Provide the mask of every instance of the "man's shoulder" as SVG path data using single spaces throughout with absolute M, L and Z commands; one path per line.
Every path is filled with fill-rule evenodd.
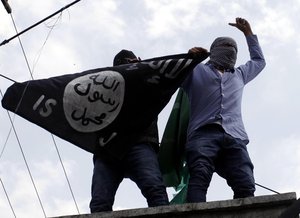
M 209 63 L 200 63 L 194 68 L 194 72 L 197 72 L 197 75 L 199 71 L 203 72 L 209 72 L 213 70 L 213 68 L 211 64 Z
M 209 63 L 204 63 L 200 62 L 202 63 L 197 64 L 195 68 L 194 69 L 194 70 L 199 69 L 200 70 L 201 69 L 205 69 L 210 68 L 209 64 L 210 65 Z

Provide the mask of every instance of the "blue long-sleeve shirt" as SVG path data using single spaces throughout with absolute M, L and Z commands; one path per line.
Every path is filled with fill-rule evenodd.
M 244 86 L 258 75 L 266 65 L 265 60 L 256 35 L 251 35 L 246 37 L 247 42 L 250 54 L 250 60 L 246 62 L 246 64 L 237 67 L 233 73 L 229 72 L 225 72 L 222 76 L 211 64 L 198 64 L 193 71 L 186 79 L 182 85 L 182 87 L 186 92 L 189 98 L 190 106 L 190 119 L 188 129 L 188 138 L 192 133 L 193 131 L 202 126 L 212 123 L 220 123 L 226 132 L 232 136 L 244 140 L 249 140 L 243 124 L 241 110 L 242 97 Z

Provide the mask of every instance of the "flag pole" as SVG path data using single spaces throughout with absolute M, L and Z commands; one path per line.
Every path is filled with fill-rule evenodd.
M 9 5 L 7 0 L 1 0 L 3 5 L 4 5 L 4 7 L 9 15 L 10 14 L 11 14 L 12 11 L 10 5 Z
M 38 22 L 29 27 L 22 31 L 10 38 L 3 41 L 0 45 L 1 46 L 6 44 L 12 40 L 13 39 L 19 36 L 33 28 L 47 20 L 52 17 L 66 9 L 80 1 L 82 0 L 76 0 L 71 3 L 67 5 L 59 10 L 50 15 Z M 6 6 L 8 6 L 10 8 L 7 2 L 7 0 L 1 0 L 4 5 L 4 6 L 7 10 Z M 11 13 L 11 8 L 10 11 Z

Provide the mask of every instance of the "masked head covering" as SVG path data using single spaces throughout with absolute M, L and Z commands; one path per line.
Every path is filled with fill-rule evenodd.
M 225 70 L 226 71 L 233 71 L 236 62 L 237 56 L 237 50 L 238 52 L 237 45 L 235 41 L 235 40 L 229 37 L 219 37 L 215 39 L 210 48 L 210 58 L 209 62 L 213 64 L 216 68 L 220 68 Z
M 122 49 L 124 50 L 122 50 L 117 54 L 116 55 L 114 58 L 113 62 L 113 66 L 117 66 L 119 65 L 131 63 L 127 60 L 130 59 L 137 59 L 137 58 L 133 52 L 128 50 Z

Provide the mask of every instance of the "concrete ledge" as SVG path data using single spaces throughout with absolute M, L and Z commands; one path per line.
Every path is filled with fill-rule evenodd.
M 104 212 L 92 214 L 65 216 L 59 218 L 124 218 L 133 218 L 177 218 L 181 217 L 190 218 L 258 218 L 277 218 L 291 205 L 296 201 L 296 193 L 292 193 L 260 196 L 240 199 L 217 201 L 210 202 L 175 205 L 146 208 L 124 210 L 109 212 Z

